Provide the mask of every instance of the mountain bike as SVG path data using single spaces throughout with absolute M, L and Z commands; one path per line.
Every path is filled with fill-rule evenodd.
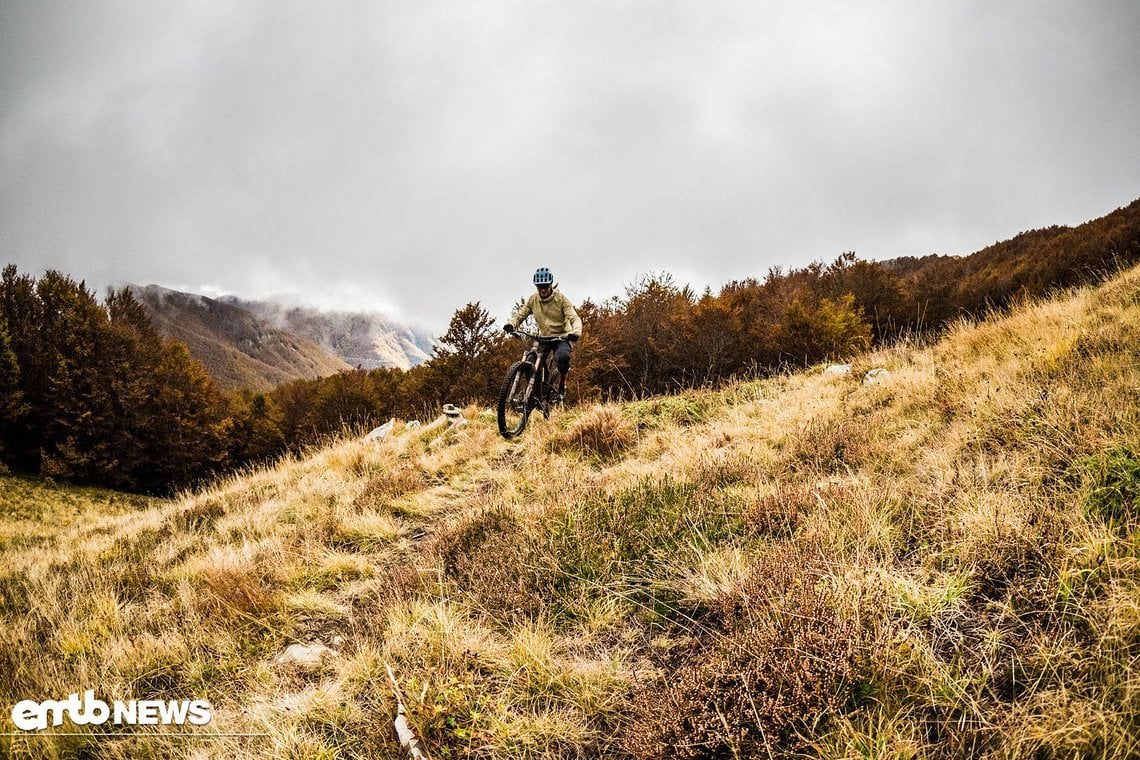
M 498 425 L 500 434 L 507 439 L 520 435 L 525 428 L 530 414 L 534 409 L 539 409 L 547 419 L 552 409 L 560 400 L 554 392 L 552 381 L 557 375 L 558 371 L 554 364 L 554 350 L 564 337 L 544 337 L 522 330 L 516 330 L 514 334 L 529 344 L 521 360 L 511 365 L 506 374 L 499 397 L 497 412 Z

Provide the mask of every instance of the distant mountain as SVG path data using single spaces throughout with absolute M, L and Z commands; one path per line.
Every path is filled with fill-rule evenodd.
M 334 374 L 352 368 L 345 360 L 314 342 L 275 327 L 265 320 L 231 303 L 202 296 L 172 290 L 155 285 L 130 287 L 135 296 L 147 309 L 152 321 L 161 333 L 186 343 L 191 353 L 226 390 L 246 389 L 264 391 L 293 380 L 315 378 Z
M 381 314 L 362 312 L 331 312 L 275 301 L 247 301 L 234 296 L 224 296 L 219 301 L 243 309 L 275 327 L 310 341 L 339 356 L 352 366 L 367 369 L 390 367 L 408 369 L 425 361 L 430 357 L 432 349 L 432 336 L 422 330 L 390 321 Z

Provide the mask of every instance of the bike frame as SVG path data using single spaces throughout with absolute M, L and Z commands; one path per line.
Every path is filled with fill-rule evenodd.
M 523 360 L 528 362 L 533 369 L 526 391 L 525 397 L 529 405 L 540 408 L 546 416 L 549 412 L 548 407 L 548 399 L 542 399 L 540 393 L 537 398 L 534 390 L 544 388 L 549 384 L 548 379 L 552 376 L 548 366 L 555 348 L 563 338 L 544 338 L 534 334 L 521 331 L 515 331 L 522 337 L 530 339 L 532 345 L 524 352 Z
M 558 337 L 544 337 L 526 331 L 516 330 L 515 335 L 525 346 L 522 359 L 511 365 L 504 379 L 498 400 L 497 417 L 500 435 L 509 439 L 522 433 L 532 410 L 540 409 L 545 417 L 549 418 L 553 405 L 551 382 L 557 370 L 553 365 L 553 357 L 556 348 L 564 338 Z

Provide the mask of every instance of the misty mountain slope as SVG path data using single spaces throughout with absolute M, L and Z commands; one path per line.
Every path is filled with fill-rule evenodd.
M 161 333 L 186 343 L 191 353 L 225 389 L 264 391 L 286 382 L 330 375 L 352 368 L 346 362 L 313 342 L 274 327 L 245 310 L 223 301 L 149 285 L 145 287 L 132 286 L 132 292 L 146 307 L 152 321 Z
M 0 671 L 15 674 L 0 685 L 7 704 L 32 694 L 60 698 L 86 684 L 120 697 L 207 698 L 216 706 L 208 731 L 230 735 L 198 743 L 138 729 L 98 748 L 104 757 L 403 757 L 390 726 L 397 710 L 386 669 L 397 677 L 412 725 L 432 757 L 952 757 L 1135 756 L 1140 748 L 1140 511 L 1140 268 L 1093 289 L 1082 289 L 978 323 L 960 322 L 934 345 L 900 345 L 855 358 L 849 376 L 813 370 L 711 391 L 568 409 L 506 443 L 477 408 L 462 427 L 405 428 L 378 444 L 349 439 L 156 506 L 84 521 L 30 544 L 0 542 Z M 312 666 L 280 661 L 293 643 L 321 643 L 330 650 Z M 83 738 L 35 739 L 61 751 L 83 745 Z M 866 371 L 881 367 L 890 374 L 864 385 Z
M 283 304 L 272 301 L 250 301 L 233 297 L 223 297 L 223 302 L 240 307 L 279 328 L 309 340 L 342 358 L 351 366 L 372 369 L 388 367 L 408 369 L 428 359 L 432 351 L 431 337 L 424 332 L 408 326 L 395 323 L 381 315 L 374 313 L 328 312 L 309 307 Z

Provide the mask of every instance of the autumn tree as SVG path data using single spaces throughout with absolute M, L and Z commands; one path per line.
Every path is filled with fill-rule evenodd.
M 784 352 L 793 362 L 809 364 L 826 359 L 842 359 L 868 349 L 871 343 L 871 328 L 855 304 L 853 295 L 847 294 L 835 300 L 824 298 L 814 305 L 798 300 L 791 305 L 784 321 Z
M 48 271 L 37 282 L 8 266 L 0 280 L 0 314 L 8 326 L 8 350 L 15 359 L 17 392 L 22 401 L 15 416 L 1 427 L 9 463 L 18 468 L 79 481 L 140 490 L 161 490 L 184 485 L 226 466 L 226 398 L 182 345 L 164 341 L 150 324 L 138 303 L 125 291 L 110 294 L 102 305 L 86 287 L 57 272 Z
M 742 338 L 743 328 L 741 307 L 733 304 L 726 298 L 716 297 L 707 291 L 686 313 L 682 323 L 683 345 L 686 353 L 684 361 L 688 375 L 697 383 L 709 383 L 721 378 L 740 366 L 739 358 L 745 349 Z
M 619 372 L 622 386 L 632 394 L 638 396 L 661 391 L 676 386 L 676 371 L 681 365 L 683 332 L 682 323 L 686 311 L 695 299 L 690 288 L 679 288 L 669 273 L 647 274 L 627 286 L 625 296 L 618 304 L 614 314 L 621 317 L 601 324 L 604 349 L 620 356 Z
M 19 380 L 19 368 L 15 353 L 12 349 L 6 320 L 0 312 L 0 464 L 6 457 L 6 441 L 10 439 L 16 424 L 25 411 Z
M 444 335 L 438 340 L 433 357 L 428 362 L 428 370 L 437 384 L 440 402 L 463 403 L 473 401 L 487 403 L 497 396 L 499 385 L 514 354 L 515 344 L 509 344 L 509 351 L 490 313 L 477 302 L 468 304 L 455 312 Z

